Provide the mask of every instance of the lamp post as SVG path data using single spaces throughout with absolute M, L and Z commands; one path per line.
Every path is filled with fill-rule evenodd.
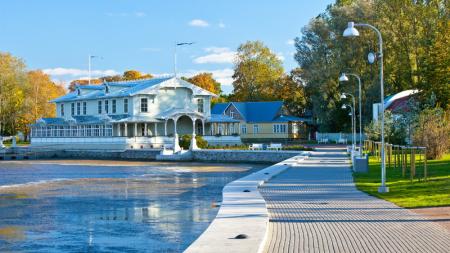
M 377 59 L 379 60 L 380 89 L 381 113 L 381 174 L 381 185 L 378 189 L 378 192 L 383 193 L 389 192 L 389 188 L 386 185 L 386 176 L 385 153 L 384 128 L 384 94 L 383 71 L 383 42 L 381 32 L 375 27 L 369 24 L 356 24 L 353 22 L 348 22 L 348 27 L 344 30 L 343 35 L 345 37 L 354 37 L 359 36 L 359 31 L 354 27 L 367 27 L 373 30 L 377 33 L 379 46 L 379 54 L 375 55 L 371 53 L 369 55 L 369 62 L 372 63 Z
M 91 82 L 91 60 L 94 58 L 101 58 L 100 56 L 90 55 L 88 57 L 88 83 L 90 86 Z
M 177 48 L 178 46 L 191 45 L 195 43 L 193 42 L 182 42 L 180 43 L 175 43 L 174 50 L 174 74 L 176 78 L 177 75 Z
M 342 105 L 341 109 L 345 109 L 348 107 L 346 106 L 350 107 L 351 111 L 352 112 L 348 115 L 351 116 L 352 128 L 351 126 L 352 136 L 352 150 L 354 150 L 355 146 L 355 126 L 354 111 L 354 107 L 351 106 L 351 105 L 344 105 L 346 104 Z M 346 98 L 345 95 L 341 95 L 341 98 Z
M 344 82 L 349 80 L 350 79 L 346 76 L 353 76 L 357 78 L 358 80 L 359 96 L 358 94 L 359 100 L 359 141 L 360 151 L 360 155 L 362 155 L 363 148 L 362 141 L 362 97 L 361 79 L 359 75 L 351 73 L 342 73 L 340 77 L 339 76 L 339 81 Z
M 349 105 L 349 106 L 351 109 L 352 128 L 352 150 L 355 150 L 356 140 L 356 123 L 355 106 L 355 99 L 353 95 L 347 93 L 343 93 L 341 96 L 341 99 L 345 99 L 346 97 L 346 95 L 350 95 L 352 97 L 353 101 L 353 107 Z M 346 109 L 346 105 L 345 104 L 340 108 L 345 109 Z

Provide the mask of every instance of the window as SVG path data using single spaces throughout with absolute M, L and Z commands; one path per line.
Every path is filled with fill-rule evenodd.
M 75 103 L 71 103 L 71 115 L 75 115 Z
M 234 111 L 230 111 L 230 117 L 234 119 Z
M 81 103 L 79 102 L 77 102 L 77 115 L 80 115 L 81 113 Z
M 63 118 L 64 114 L 64 104 L 61 104 L 60 107 L 60 114 Z
M 148 112 L 148 99 L 146 98 L 141 98 L 141 112 Z
M 197 99 L 197 106 L 198 112 L 203 113 L 204 111 L 204 100 L 202 99 Z
M 124 113 L 128 113 L 128 99 L 124 99 L 123 110 Z
M 247 126 L 246 125 L 242 125 L 241 128 L 241 133 L 243 134 L 247 134 Z
M 102 101 L 98 101 L 98 114 L 101 114 L 102 112 Z
M 253 125 L 253 134 L 258 134 L 259 132 L 259 125 Z
M 109 112 L 109 101 L 107 100 L 104 101 L 105 113 L 108 114 Z
M 112 100 L 112 113 L 114 113 L 115 115 L 116 111 L 116 100 Z
M 86 115 L 87 113 L 87 103 L 85 102 L 83 102 L 83 115 Z
M 273 127 L 273 133 L 286 133 L 286 131 L 287 129 L 285 124 L 274 124 Z

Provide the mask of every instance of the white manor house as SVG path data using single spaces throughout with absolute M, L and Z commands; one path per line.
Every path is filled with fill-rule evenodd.
M 179 151 L 178 137 L 183 134 L 200 135 L 211 145 L 229 145 L 240 144 L 240 121 L 224 115 L 211 114 L 211 100 L 216 95 L 179 78 L 171 77 L 130 81 L 112 82 L 106 82 L 100 85 L 77 86 L 75 91 L 50 101 L 56 104 L 56 118 L 40 118 L 36 123 L 31 125 L 31 145 L 67 149 L 97 149 L 114 150 L 171 147 L 175 151 Z M 198 149 L 194 138 L 192 138 L 190 149 Z

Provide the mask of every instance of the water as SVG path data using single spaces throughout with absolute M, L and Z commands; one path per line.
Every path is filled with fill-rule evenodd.
M 214 218 L 218 210 L 213 204 L 221 201 L 221 193 L 223 186 L 232 181 L 264 167 L 264 165 L 234 164 L 228 165 L 193 163 L 164 163 L 105 161 L 15 161 L 13 162 L 0 162 L 0 252 L 181 252 L 203 232 Z

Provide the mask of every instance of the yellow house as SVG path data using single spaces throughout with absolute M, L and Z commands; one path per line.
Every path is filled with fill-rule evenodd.
M 306 123 L 307 119 L 291 116 L 287 114 L 282 101 L 273 101 L 269 102 L 237 102 L 221 103 L 215 104 L 212 110 L 212 114 L 221 114 L 240 121 L 240 129 L 231 129 L 236 135 L 240 134 L 242 141 L 284 141 L 296 139 L 303 139 L 307 138 L 306 131 Z

